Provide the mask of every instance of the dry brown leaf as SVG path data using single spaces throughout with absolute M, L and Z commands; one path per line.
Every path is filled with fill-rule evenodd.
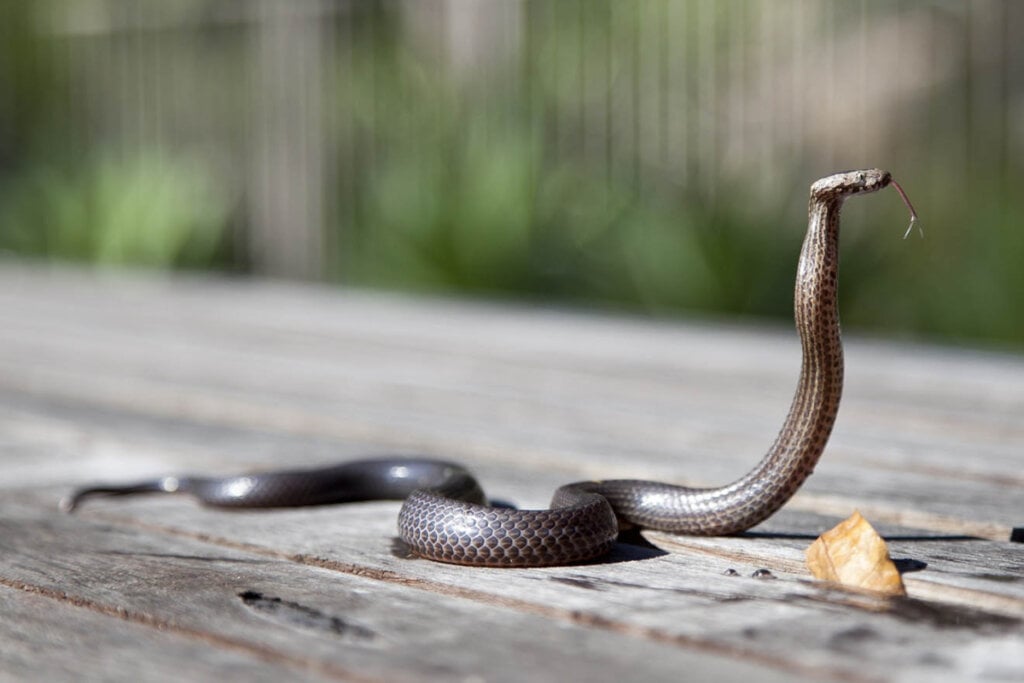
M 806 555 L 807 567 L 816 578 L 841 584 L 849 587 L 891 595 L 905 595 L 906 591 L 897 568 L 890 558 L 885 542 L 859 512 L 855 511 L 851 516 L 816 539 L 808 549 Z

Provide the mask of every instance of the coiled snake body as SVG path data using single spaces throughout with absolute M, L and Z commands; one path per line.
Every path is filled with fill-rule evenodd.
M 352 462 L 325 469 L 265 473 L 223 478 L 170 477 L 131 486 L 106 486 L 79 489 L 61 504 L 70 511 L 87 497 L 152 492 L 185 492 L 212 506 L 242 508 L 312 505 L 372 499 L 405 499 L 398 519 L 399 534 L 416 554 L 437 561 L 480 566 L 538 566 L 579 562 L 604 555 L 615 542 L 620 524 L 697 535 L 727 535 L 747 530 L 776 512 L 811 474 L 829 438 L 838 411 L 843 381 L 843 360 L 837 305 L 839 214 L 846 197 L 877 191 L 893 182 L 888 172 L 872 169 L 840 173 L 819 180 L 811 186 L 808 227 L 800 256 L 795 288 L 794 315 L 803 350 L 800 376 L 792 404 L 779 435 L 759 464 L 739 480 L 719 488 L 690 488 L 655 482 L 627 480 L 580 482 L 558 488 L 548 510 L 520 510 L 489 507 L 478 484 L 463 467 L 442 461 L 398 458 Z

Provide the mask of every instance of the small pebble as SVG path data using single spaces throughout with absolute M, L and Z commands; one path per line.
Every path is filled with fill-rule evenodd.
M 726 576 L 739 576 L 739 572 L 732 568 L 728 568 L 722 573 Z
M 765 579 L 775 579 L 775 577 L 770 570 L 763 568 L 754 571 L 751 576 L 752 578 Z

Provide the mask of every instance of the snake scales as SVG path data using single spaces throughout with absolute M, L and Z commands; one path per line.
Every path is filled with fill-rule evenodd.
M 824 449 L 836 418 L 843 384 L 843 357 L 837 305 L 839 214 L 845 198 L 876 191 L 892 184 L 905 197 L 888 172 L 871 169 L 834 174 L 811 185 L 808 226 L 799 260 L 795 288 L 794 316 L 802 347 L 802 367 L 791 407 L 777 438 L 761 461 L 745 476 L 720 488 L 690 488 L 655 482 L 628 480 L 580 482 L 558 488 L 548 510 L 517 510 L 487 506 L 482 490 L 472 476 L 459 465 L 439 461 L 401 458 L 358 461 L 321 469 L 270 472 L 223 478 L 169 477 L 130 486 L 98 486 L 78 489 L 61 504 L 68 512 L 88 497 L 153 492 L 184 492 L 211 506 L 241 508 L 297 506 L 375 499 L 405 499 L 398 520 L 399 534 L 416 554 L 437 561 L 480 566 L 539 566 L 577 562 L 599 557 L 611 549 L 621 525 L 698 535 L 727 535 L 747 530 L 776 512 L 810 475 Z

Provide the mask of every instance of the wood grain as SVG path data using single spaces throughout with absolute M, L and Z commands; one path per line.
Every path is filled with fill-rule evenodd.
M 375 453 L 418 452 L 462 460 L 477 472 L 491 496 L 526 507 L 543 507 L 556 485 L 578 478 L 649 477 L 694 484 L 722 484 L 759 459 L 785 414 L 799 362 L 794 333 L 722 323 L 684 324 L 276 284 L 82 274 L 6 265 L 0 269 L 0 596 L 7 619 L 0 633 L 0 673 L 19 678 L 164 679 L 171 675 L 210 681 L 230 672 L 256 680 L 300 677 L 315 680 L 567 680 L 678 679 L 681 672 L 718 680 L 975 680 L 1024 678 L 1024 545 L 1008 542 L 1010 527 L 1022 526 L 1024 360 L 1011 356 L 851 339 L 848 343 L 848 386 L 833 441 L 804 490 L 779 514 L 746 536 L 704 540 L 646 532 L 649 547 L 620 544 L 606 563 L 538 570 L 465 569 L 409 559 L 394 544 L 397 503 L 383 502 L 315 509 L 233 514 L 202 509 L 184 498 L 96 501 L 71 518 L 56 513 L 55 501 L 74 484 L 191 472 L 211 473 L 323 463 Z M 910 596 L 896 601 L 842 591 L 811 580 L 801 560 L 812 539 L 858 507 L 887 539 Z M 774 578 L 751 578 L 761 568 Z

